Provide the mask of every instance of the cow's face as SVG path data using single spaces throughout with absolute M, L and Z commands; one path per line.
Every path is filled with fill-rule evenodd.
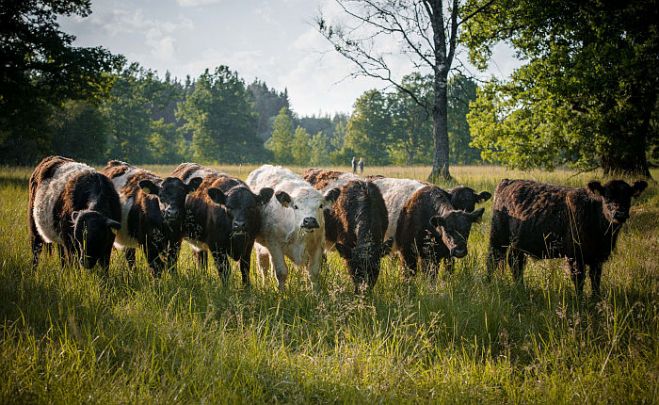
M 491 198 L 491 193 L 484 191 L 477 193 L 471 188 L 463 186 L 460 186 L 450 190 L 451 203 L 455 210 L 463 210 L 467 212 L 473 212 L 477 203 L 485 202 Z
M 339 242 L 336 244 L 336 248 L 339 253 L 346 261 L 355 285 L 355 292 L 358 293 L 366 289 L 372 289 L 376 282 L 380 272 L 380 268 L 381 258 L 390 252 L 393 242 L 391 238 L 384 242 L 380 241 L 373 241 L 372 238 L 366 237 L 365 239 L 358 242 L 354 248 L 350 249 Z
M 467 255 L 467 242 L 470 232 L 472 224 L 480 221 L 484 212 L 482 208 L 470 213 L 458 210 L 451 211 L 444 215 L 440 216 L 435 216 L 431 218 L 430 223 L 434 230 L 436 235 L 440 235 L 442 241 L 449 251 L 451 257 L 461 258 Z
M 174 177 L 166 177 L 160 184 L 156 184 L 150 180 L 143 180 L 139 182 L 139 186 L 145 193 L 157 196 L 162 217 L 165 223 L 172 223 L 183 219 L 185 211 L 185 202 L 187 194 L 195 190 L 201 184 L 202 178 L 198 177 L 191 179 L 188 185 L 178 178 Z
M 93 268 L 99 260 L 102 265 L 108 266 L 112 247 L 115 238 L 115 234 L 121 227 L 120 223 L 106 217 L 95 211 L 77 211 L 72 214 L 72 218 L 74 229 L 74 248 L 81 265 L 86 268 Z
M 231 236 L 237 236 L 247 234 L 255 235 L 260 227 L 260 218 L 259 209 L 269 202 L 274 192 L 272 188 L 264 188 L 260 190 L 259 194 L 254 194 L 248 187 L 241 186 L 230 189 L 226 195 L 219 188 L 212 188 L 208 189 L 208 196 L 216 203 L 225 206 L 228 218 L 231 223 Z
M 594 194 L 601 197 L 603 213 L 606 219 L 611 223 L 617 225 L 622 225 L 629 217 L 631 202 L 632 197 L 638 197 L 647 186 L 647 182 L 643 181 L 637 181 L 631 186 L 623 180 L 612 180 L 604 185 L 597 181 L 592 181 L 588 183 L 588 189 Z
M 275 195 L 280 204 L 285 207 L 292 209 L 296 226 L 305 231 L 310 232 L 320 228 L 324 221 L 323 210 L 331 208 L 341 192 L 337 187 L 327 191 L 323 197 L 313 190 L 302 189 L 293 197 L 284 192 L 277 192 Z

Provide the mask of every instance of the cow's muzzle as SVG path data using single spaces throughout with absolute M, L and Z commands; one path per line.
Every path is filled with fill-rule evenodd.
M 317 229 L 321 227 L 315 217 L 308 217 L 304 219 L 302 223 L 301 228 L 309 230 Z

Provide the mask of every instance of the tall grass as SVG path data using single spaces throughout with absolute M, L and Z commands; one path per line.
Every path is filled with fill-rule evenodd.
M 452 277 L 441 273 L 436 285 L 421 274 L 410 283 L 403 282 L 397 259 L 385 258 L 382 275 L 372 295 L 356 297 L 341 259 L 332 252 L 322 275 L 321 286 L 310 288 L 304 273 L 293 270 L 286 293 L 279 293 L 272 278 L 262 283 L 252 266 L 253 289 L 242 289 L 238 270 L 234 269 L 229 286 L 223 287 L 215 271 L 203 272 L 194 268 L 188 248 L 184 249 L 177 274 L 153 280 L 140 256 L 138 269 L 131 273 L 120 255 L 114 254 L 109 277 L 77 268 L 60 269 L 58 258 L 45 256 L 36 272 L 31 271 L 26 219 L 28 169 L 3 168 L 0 175 L 0 403 L 124 403 L 345 402 L 417 402 L 656 403 L 659 384 L 659 272 L 657 256 L 659 244 L 659 194 L 654 183 L 635 204 L 616 252 L 604 268 L 602 301 L 578 300 L 560 260 L 530 262 L 526 272 L 527 288 L 519 290 L 508 274 L 497 274 L 491 283 L 483 281 L 491 203 L 487 202 L 484 222 L 472 230 L 469 256 L 458 261 Z M 521 177 L 572 185 L 582 185 L 594 175 L 569 172 L 512 172 L 496 167 L 455 167 L 453 173 L 459 183 L 492 191 L 501 177 Z M 367 172 L 391 176 L 424 178 L 429 168 L 367 168 Z M 220 167 L 244 178 L 253 167 Z M 153 166 L 158 173 L 167 174 L 173 167 Z

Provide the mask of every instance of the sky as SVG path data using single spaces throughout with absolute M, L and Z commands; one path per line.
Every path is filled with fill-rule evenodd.
M 342 15 L 332 0 L 92 0 L 92 14 L 86 18 L 64 17 L 59 20 L 63 31 L 76 36 L 75 46 L 102 46 L 114 53 L 123 54 L 128 60 L 157 71 L 162 77 L 167 70 L 174 76 L 184 79 L 188 75 L 194 78 L 207 69 L 213 70 L 216 66 L 225 65 L 236 72 L 249 84 L 256 78 L 279 91 L 288 90 L 292 110 L 301 116 L 333 114 L 337 112 L 350 113 L 355 100 L 365 91 L 374 88 L 383 89 L 387 84 L 375 79 L 350 77 L 350 73 L 356 71 L 353 65 L 333 50 L 331 45 L 318 33 L 313 19 L 321 13 L 330 18 Z M 487 71 L 480 73 L 470 67 L 469 73 L 484 79 L 493 75 L 500 78 L 508 76 L 520 63 L 507 45 L 501 44 L 495 47 L 491 64 Z M 412 67 L 403 62 L 396 66 L 398 74 L 412 73 Z M 466 62 L 466 52 L 458 56 Z

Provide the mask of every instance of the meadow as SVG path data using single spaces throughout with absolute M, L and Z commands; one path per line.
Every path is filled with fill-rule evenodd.
M 484 221 L 472 229 L 467 257 L 457 261 L 454 275 L 441 274 L 436 284 L 420 273 L 411 283 L 404 282 L 397 258 L 384 258 L 382 274 L 372 294 L 355 297 L 352 282 L 338 254 L 330 253 L 318 288 L 309 287 L 305 273 L 293 269 L 286 292 L 277 292 L 273 276 L 262 282 L 252 261 L 252 289 L 244 290 L 235 266 L 228 286 L 223 287 L 212 265 L 207 273 L 194 268 L 189 248 L 184 248 L 177 272 L 153 280 L 140 255 L 137 270 L 130 272 L 122 256 L 114 253 L 109 275 L 77 268 L 60 269 L 58 257 L 45 257 L 36 272 L 31 270 L 27 225 L 27 182 L 31 169 L 2 167 L 0 175 L 0 403 L 250 403 L 273 402 L 298 403 L 334 402 L 347 403 L 656 403 L 659 390 L 659 189 L 654 181 L 633 205 L 631 215 L 621 234 L 616 252 L 604 267 L 601 301 L 591 300 L 588 280 L 584 299 L 578 299 L 561 260 L 528 262 L 525 289 L 514 284 L 508 271 L 496 274 L 491 282 L 485 281 L 485 265 L 492 201 L 486 202 Z M 455 167 L 451 169 L 457 183 L 492 192 L 500 178 L 526 178 L 580 187 L 599 173 L 511 171 L 496 167 Z M 367 168 L 366 173 L 424 179 L 429 167 Z M 253 166 L 216 167 L 245 179 Z M 168 174 L 173 167 L 152 166 L 158 174 Z

